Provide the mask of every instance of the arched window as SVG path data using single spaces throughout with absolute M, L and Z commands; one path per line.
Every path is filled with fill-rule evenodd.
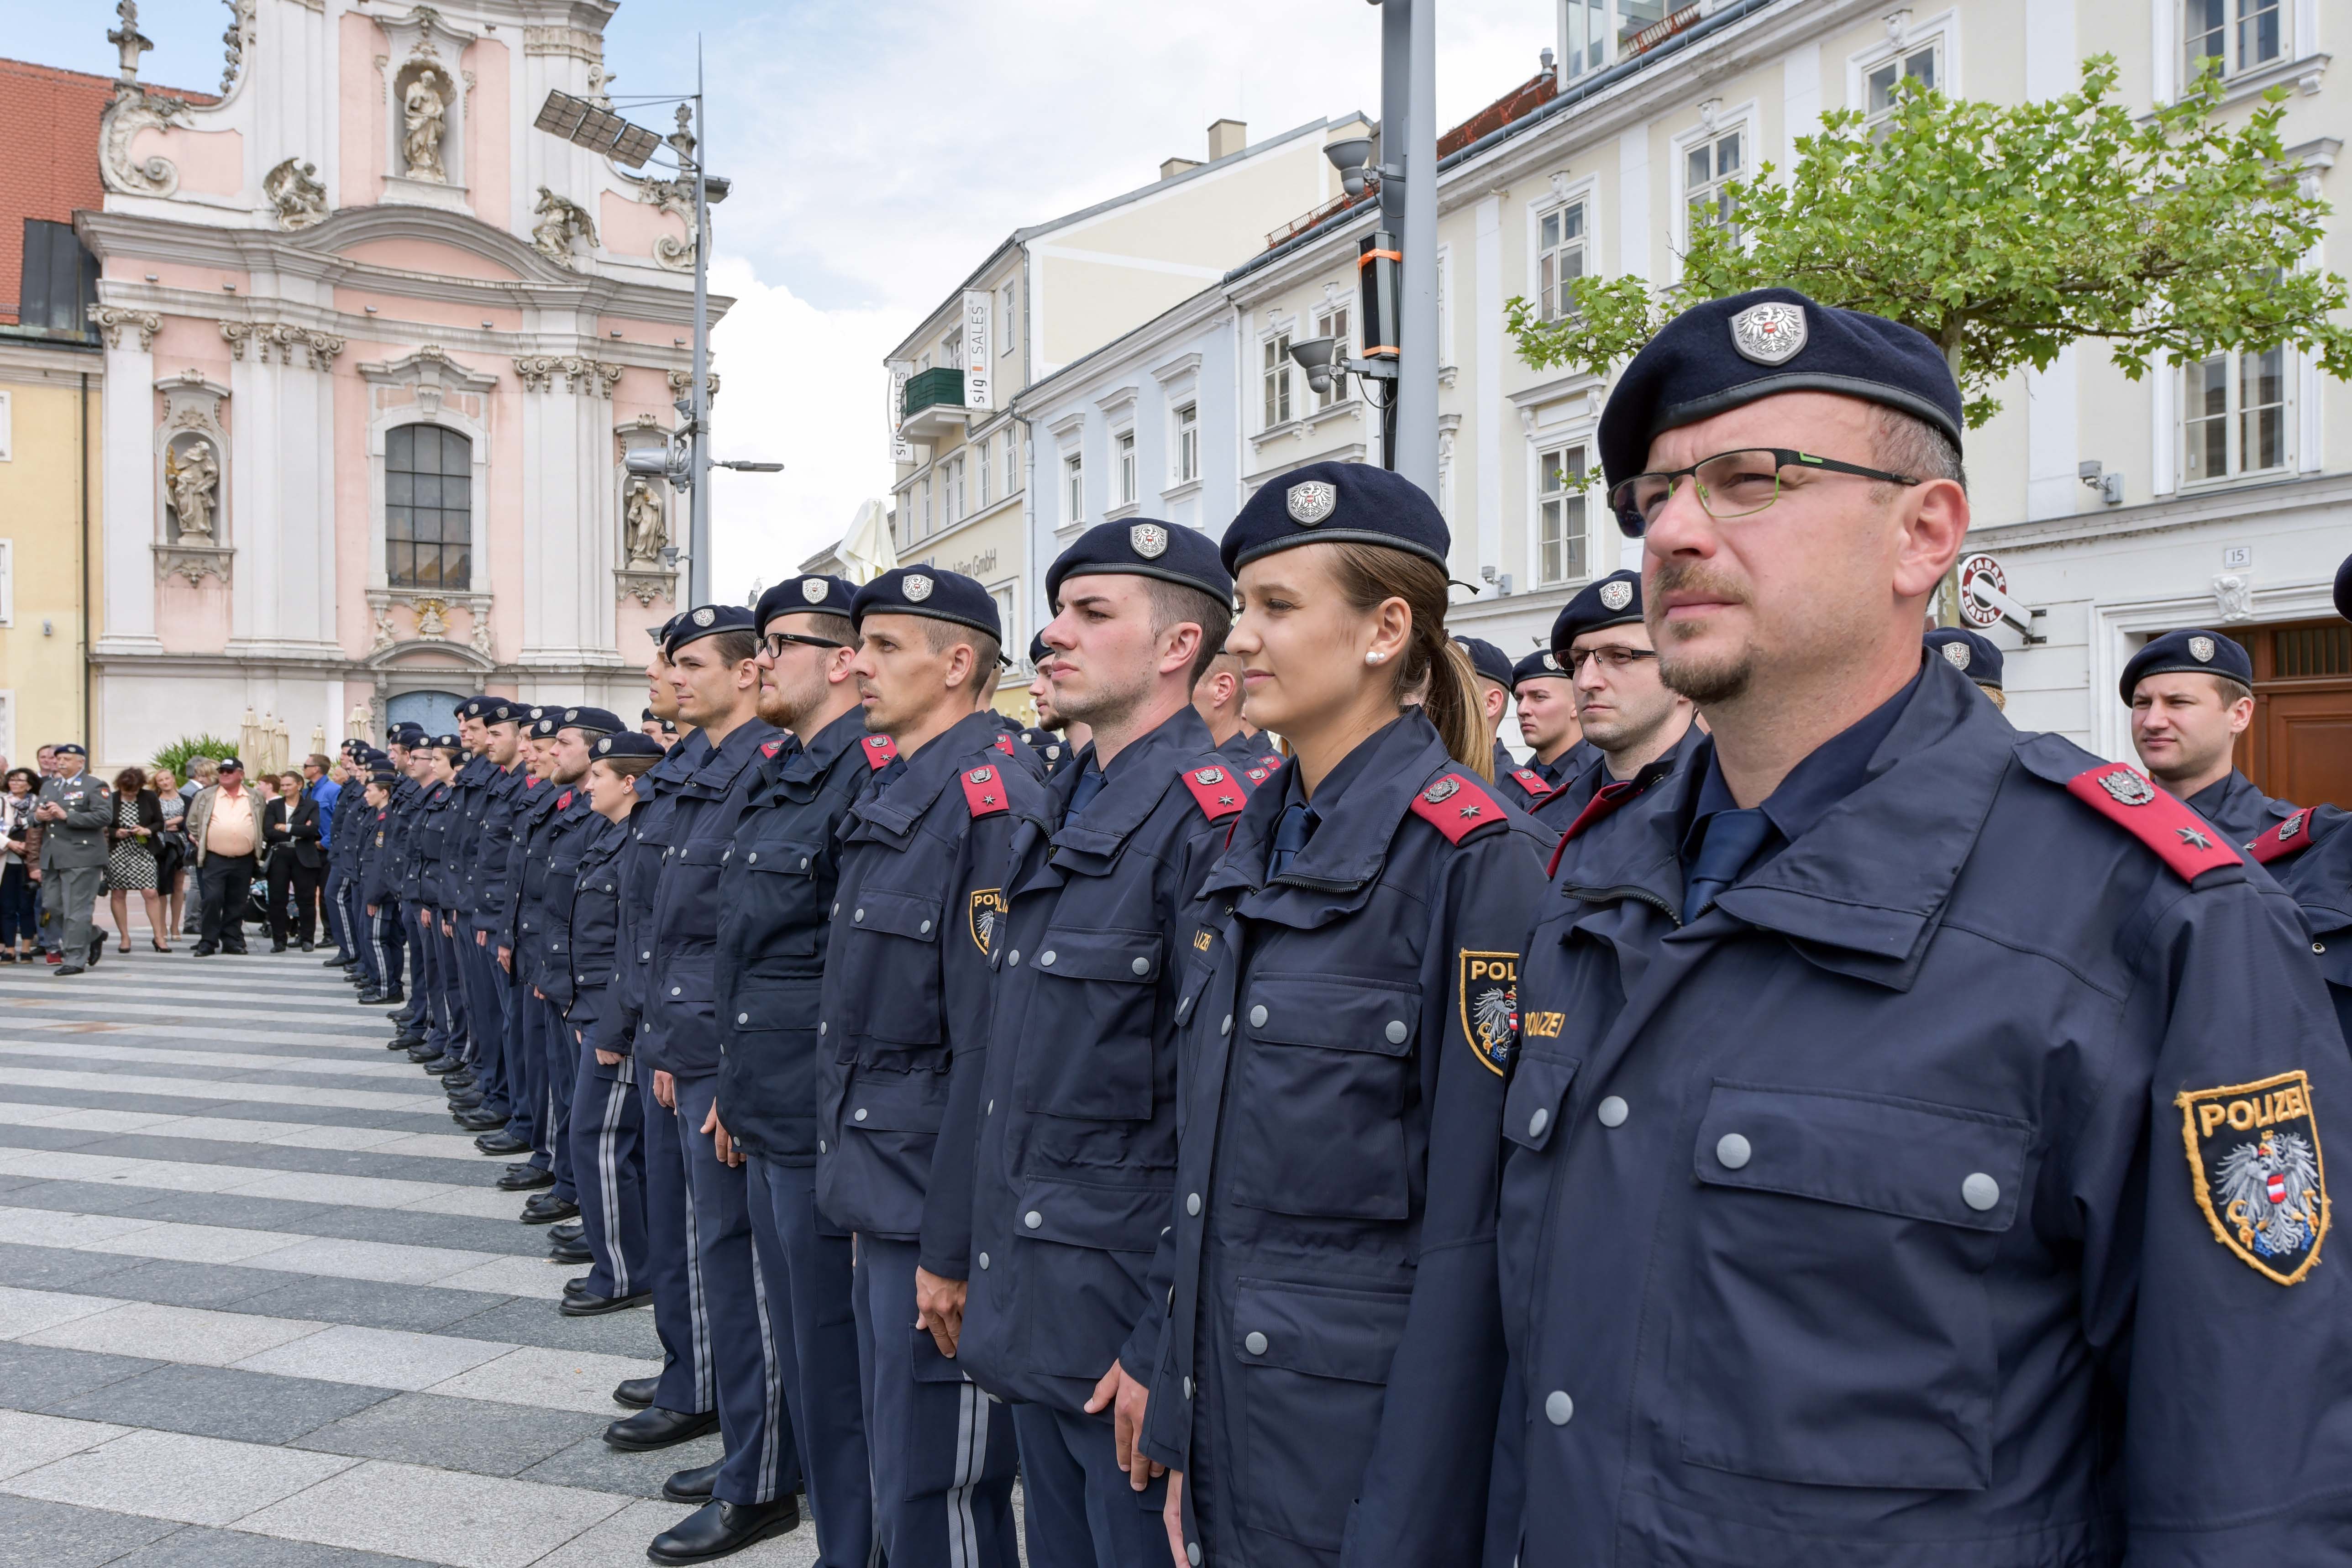
M 470 589 L 471 496 L 471 443 L 463 434 L 431 423 L 393 427 L 386 434 L 385 486 L 386 574 L 389 586 L 428 590 L 464 591 Z

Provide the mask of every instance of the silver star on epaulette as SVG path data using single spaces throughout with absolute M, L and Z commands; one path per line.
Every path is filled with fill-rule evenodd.
M 1459 815 L 1465 819 L 1475 818 L 1481 814 L 1482 807 L 1474 804 L 1461 809 Z
M 1229 795 L 1220 795 L 1219 800 L 1219 804 L 1235 804 L 1235 798 Z
M 2212 847 L 2211 841 L 2192 827 L 2181 827 L 2175 830 L 2186 843 L 2200 849 L 2209 849 Z

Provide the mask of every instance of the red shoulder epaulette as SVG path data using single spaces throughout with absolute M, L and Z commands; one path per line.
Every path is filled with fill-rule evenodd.
M 1506 819 L 1503 808 L 1469 779 L 1456 773 L 1445 773 L 1416 794 L 1410 809 L 1433 825 L 1453 843 L 1458 843 L 1477 829 Z
M 1000 733 L 993 742 L 995 748 L 1007 757 L 1015 756 L 1014 743 L 1010 735 Z
M 1278 752 L 1269 752 L 1257 759 L 1257 766 L 1264 768 L 1269 772 L 1281 767 L 1286 760 L 1284 755 Z
M 761 748 L 764 756 L 772 758 L 781 748 L 784 739 L 780 737 L 763 744 Z
M 1559 788 L 1547 782 L 1541 775 L 1528 768 L 1518 768 L 1507 776 L 1528 794 L 1531 804 L 1540 801 L 1558 791 Z
M 572 791 L 567 789 L 557 799 L 556 809 L 560 810 L 568 809 L 572 798 Z
M 897 758 L 898 754 L 894 740 L 887 735 L 872 735 L 864 741 L 864 750 L 871 770 L 878 771 Z
M 975 819 L 1008 810 L 1003 782 L 996 766 L 985 765 L 964 771 L 960 778 L 970 811 Z
M 2078 774 L 2067 781 L 2068 791 L 2140 839 L 2185 881 L 2219 867 L 2242 863 L 2237 852 L 2217 830 L 2177 799 L 2124 763 L 2105 763 Z
M 2307 809 L 2298 810 L 2246 845 L 2246 851 L 2260 863 L 2265 864 L 2294 854 L 2308 847 L 2312 841 L 2308 831 L 2310 813 Z
M 1254 785 L 1262 784 L 1271 774 L 1273 769 L 1259 764 L 1244 770 L 1244 776 Z
M 1206 817 L 1213 822 L 1240 812 L 1247 802 L 1248 793 L 1236 780 L 1232 769 L 1214 765 L 1184 769 L 1181 777 L 1185 785 Z

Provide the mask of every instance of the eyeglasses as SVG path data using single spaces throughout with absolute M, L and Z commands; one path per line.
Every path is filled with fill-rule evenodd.
M 1628 669 L 1642 661 L 1657 658 L 1657 653 L 1653 650 L 1612 645 L 1590 648 L 1580 652 L 1573 650 L 1559 657 L 1571 677 L 1579 674 L 1587 660 L 1598 661 L 1607 672 L 1615 673 Z
M 781 658 L 787 646 L 798 644 L 825 649 L 840 649 L 848 645 L 835 641 L 804 634 L 786 632 L 769 632 L 761 640 L 761 647 L 772 660 Z
M 1639 474 L 1612 486 L 1609 497 L 1622 533 L 1631 538 L 1642 537 L 1671 498 L 1679 481 L 1689 476 L 1706 514 L 1718 521 L 1748 517 L 1769 508 L 1781 494 L 1783 470 L 1792 468 L 1852 476 L 1913 487 L 1924 482 L 1917 477 L 1861 466 L 1790 449 L 1761 448 L 1724 452 L 1685 469 Z

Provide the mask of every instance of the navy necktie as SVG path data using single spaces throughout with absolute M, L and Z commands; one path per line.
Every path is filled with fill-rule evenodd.
M 1072 796 L 1065 814 L 1066 821 L 1078 816 L 1105 786 L 1106 777 L 1100 768 L 1090 765 L 1080 776 L 1074 788 Z
M 1293 802 L 1286 807 L 1276 825 L 1267 871 L 1268 881 L 1281 876 L 1298 854 L 1304 851 L 1320 820 L 1311 807 L 1305 802 Z
M 1696 920 L 1725 889 L 1730 885 L 1761 845 L 1771 825 L 1760 808 L 1719 811 L 1709 818 L 1696 860 L 1687 872 L 1682 921 L 1685 925 Z

